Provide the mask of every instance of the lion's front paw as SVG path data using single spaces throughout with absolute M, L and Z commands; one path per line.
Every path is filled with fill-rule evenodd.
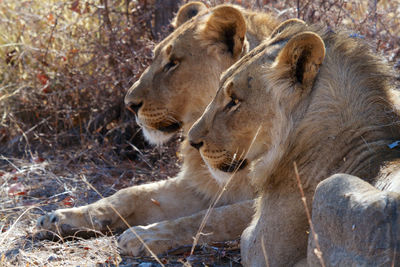
M 88 227 L 85 219 L 83 214 L 79 208 L 73 208 L 71 209 L 65 209 L 57 210 L 53 212 L 40 217 L 37 222 L 37 229 L 39 230 L 38 234 L 39 238 L 51 238 L 55 236 L 63 236 L 72 235 L 81 230 Z
M 55 235 L 63 236 L 68 232 L 69 232 L 72 227 L 69 224 L 63 223 L 65 220 L 65 215 L 64 217 L 62 213 L 60 213 L 56 211 L 51 213 L 50 213 L 40 217 L 37 222 L 37 228 L 41 231 L 37 234 L 41 238 L 50 238 Z
M 140 241 L 137 235 L 142 239 L 150 250 L 155 254 L 162 254 L 174 248 L 184 245 L 190 244 L 192 242 L 187 240 L 179 239 L 170 231 L 167 228 L 163 227 L 163 223 L 157 223 L 152 225 L 144 226 L 137 226 L 126 230 L 118 239 L 118 245 L 122 253 L 123 254 L 133 256 L 151 255 L 151 254 L 144 244 Z

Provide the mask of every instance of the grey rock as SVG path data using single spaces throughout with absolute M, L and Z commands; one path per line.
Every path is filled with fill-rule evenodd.
M 344 174 L 337 174 L 321 182 L 317 187 L 313 201 L 312 216 L 312 221 L 318 240 L 325 266 L 400 266 L 400 194 L 393 192 L 381 191 L 357 177 Z M 315 238 L 310 232 L 307 261 L 309 266 L 320 266 L 320 262 L 314 252 L 316 248 Z

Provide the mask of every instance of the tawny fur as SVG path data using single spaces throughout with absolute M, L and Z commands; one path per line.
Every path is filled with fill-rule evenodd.
M 153 62 L 128 92 L 125 100 L 126 104 L 140 106 L 136 115 L 139 125 L 145 128 L 148 141 L 159 145 L 163 143 L 181 127 L 184 137 L 217 91 L 220 74 L 247 52 L 249 47 L 253 47 L 271 33 L 278 21 L 269 14 L 251 12 L 229 5 L 206 9 L 201 2 L 184 6 L 179 12 L 175 21 L 176 30 L 155 47 Z M 115 208 L 127 221 L 132 226 L 149 225 L 145 227 L 133 227 L 144 236 L 147 244 L 155 253 L 162 253 L 175 246 L 190 244 L 209 205 L 222 189 L 225 181 L 218 183 L 210 174 L 197 150 L 184 141 L 181 146 L 181 153 L 184 161 L 181 172 L 177 177 L 164 181 L 124 189 L 109 197 L 92 204 L 78 208 L 58 210 L 39 219 L 38 225 L 41 229 L 54 231 L 62 235 L 74 234 L 77 230 L 92 229 L 102 231 L 124 229 L 128 228 L 111 207 Z M 202 236 L 201 241 L 226 240 L 237 238 L 249 222 L 253 211 L 252 200 L 255 194 L 253 188 L 247 181 L 246 170 L 232 179 L 217 206 L 218 217 L 212 218 L 205 230 L 208 234 Z M 128 229 L 119 239 L 119 246 L 124 254 L 136 255 L 148 253 Z M 161 129 L 169 129 L 167 133 Z M 185 10 L 187 8 L 199 10 Z
M 350 37 L 350 33 L 345 31 L 334 32 L 321 26 L 308 26 L 303 22 L 285 24 L 272 38 L 253 50 L 224 73 L 216 96 L 189 133 L 189 139 L 193 142 L 203 142 L 200 152 L 205 149 L 225 151 L 228 156 L 240 151 L 245 151 L 243 159 L 250 163 L 252 183 L 262 193 L 257 205 L 257 211 L 250 226 L 243 233 L 241 242 L 242 262 L 245 266 L 265 266 L 268 258 L 268 266 L 291 266 L 306 257 L 308 222 L 296 182 L 293 163 L 297 164 L 309 207 L 316 187 L 319 182 L 337 173 L 345 173 L 357 176 L 383 190 L 400 191 L 398 166 L 400 151 L 399 147 L 391 149 L 388 145 L 400 139 L 400 118 L 392 101 L 397 97 L 393 87 L 394 81 L 391 69 L 384 61 L 373 53 L 363 40 Z

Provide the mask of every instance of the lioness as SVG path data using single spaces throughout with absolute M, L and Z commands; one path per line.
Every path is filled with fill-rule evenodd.
M 372 53 L 368 46 L 360 38 L 351 38 L 349 33 L 332 31 L 321 26 L 308 26 L 302 21 L 292 22 L 272 33 L 270 38 L 244 57 L 223 74 L 217 94 L 201 117 L 193 126 L 188 135 L 190 141 L 200 152 L 207 165 L 215 169 L 220 180 L 225 170 L 218 162 L 239 161 L 250 165 L 253 186 L 261 193 L 251 225 L 245 230 L 241 237 L 242 263 L 246 266 L 291 266 L 306 256 L 309 225 L 297 183 L 294 168 L 296 162 L 305 196 L 309 207 L 318 182 L 335 174 L 342 173 L 354 175 L 382 190 L 400 191 L 399 168 L 390 168 L 400 156 L 400 149 L 388 147 L 400 139 L 400 116 L 394 108 L 391 89 L 392 75 L 391 70 L 382 60 Z M 209 151 L 219 151 L 212 157 Z M 226 179 L 232 174 L 225 173 Z M 242 170 L 238 170 L 237 175 L 241 175 Z
M 217 90 L 220 74 L 271 33 L 279 21 L 269 14 L 251 12 L 235 6 L 224 5 L 209 9 L 199 2 L 193 2 L 185 5 L 180 9 L 174 21 L 176 29 L 155 48 L 153 62 L 127 93 L 125 101 L 136 113 L 138 125 L 142 126 L 145 137 L 152 144 L 162 144 L 182 128 L 184 137 L 191 126 L 202 113 Z M 204 215 L 212 200 L 224 186 L 224 182 L 212 177 L 197 151 L 184 141 L 180 147 L 184 160 L 182 170 L 177 177 L 163 181 L 124 189 L 112 196 L 83 207 L 58 210 L 39 219 L 38 224 L 39 228 L 65 235 L 73 234 L 79 230 L 92 229 L 103 231 L 128 228 L 125 223 L 115 212 L 115 208 L 144 240 L 154 253 L 162 253 L 173 247 L 192 243 Z M 253 211 L 252 206 L 254 191 L 245 179 L 247 171 L 243 171 L 243 175 L 235 177 L 228 187 L 217 205 L 222 207 L 215 209 L 204 231 L 209 234 L 201 236 L 202 241 L 219 241 L 237 238 L 249 223 Z M 131 230 L 127 230 L 119 237 L 119 245 L 124 254 L 137 255 L 148 252 Z M 225 170 L 234 169 L 234 162 L 225 162 Z

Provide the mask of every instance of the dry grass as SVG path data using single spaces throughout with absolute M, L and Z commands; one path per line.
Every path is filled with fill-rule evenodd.
M 47 259 L 51 257 L 51 266 L 68 266 L 81 264 L 116 263 L 121 260 L 116 249 L 115 238 L 103 236 L 99 233 L 101 240 L 93 239 L 61 242 L 39 241 L 34 238 L 36 232 L 35 225 L 38 216 L 55 209 L 83 205 L 99 199 L 99 195 L 86 184 L 79 176 L 85 176 L 90 183 L 105 196 L 110 195 L 122 188 L 135 184 L 162 179 L 175 175 L 178 169 L 177 159 L 171 156 L 175 148 L 176 141 L 170 144 L 171 148 L 159 149 L 143 149 L 143 158 L 136 160 L 111 164 L 96 162 L 84 161 L 84 163 L 74 161 L 67 165 L 68 160 L 62 160 L 52 159 L 41 162 L 34 162 L 11 158 L 5 160 L 8 164 L 3 164 L 1 169 L 6 171 L 1 173 L 0 202 L 1 211 L 0 232 L 0 255 L 4 255 L 0 261 L 0 265 L 10 266 L 30 264 L 41 266 L 50 264 Z M 75 154 L 81 154 L 81 151 L 70 151 L 72 160 Z M 132 262 L 137 260 L 126 258 L 125 261 Z
M 148 148 L 143 142 L 130 114 L 123 107 L 122 101 L 126 91 L 151 61 L 154 40 L 151 27 L 153 8 L 149 1 L 105 0 L 82 1 L 30 0 L 24 1 L 0 0 L 0 266 L 57 266 L 92 265 L 109 266 L 153 262 L 150 258 L 135 258 L 121 257 L 118 253 L 114 236 L 100 236 L 96 239 L 59 242 L 34 240 L 35 222 L 39 215 L 58 208 L 83 205 L 98 200 L 99 196 L 79 177 L 83 174 L 102 195 L 107 196 L 124 187 L 171 177 L 178 171 L 180 162 L 176 156 L 177 139 L 171 142 L 164 148 Z M 374 0 L 345 1 L 341 0 L 313 0 L 284 1 L 239 0 L 235 1 L 206 1 L 210 5 L 226 2 L 233 2 L 249 8 L 273 11 L 285 18 L 298 17 L 310 22 L 322 22 L 334 27 L 346 27 L 354 30 L 354 38 L 364 38 L 396 68 L 400 68 L 400 0 Z M 239 261 L 238 244 L 234 242 L 200 247 L 189 257 L 191 247 L 181 248 L 161 260 L 166 266 L 178 266 L 188 261 L 194 266 L 203 264 L 235 265 Z

